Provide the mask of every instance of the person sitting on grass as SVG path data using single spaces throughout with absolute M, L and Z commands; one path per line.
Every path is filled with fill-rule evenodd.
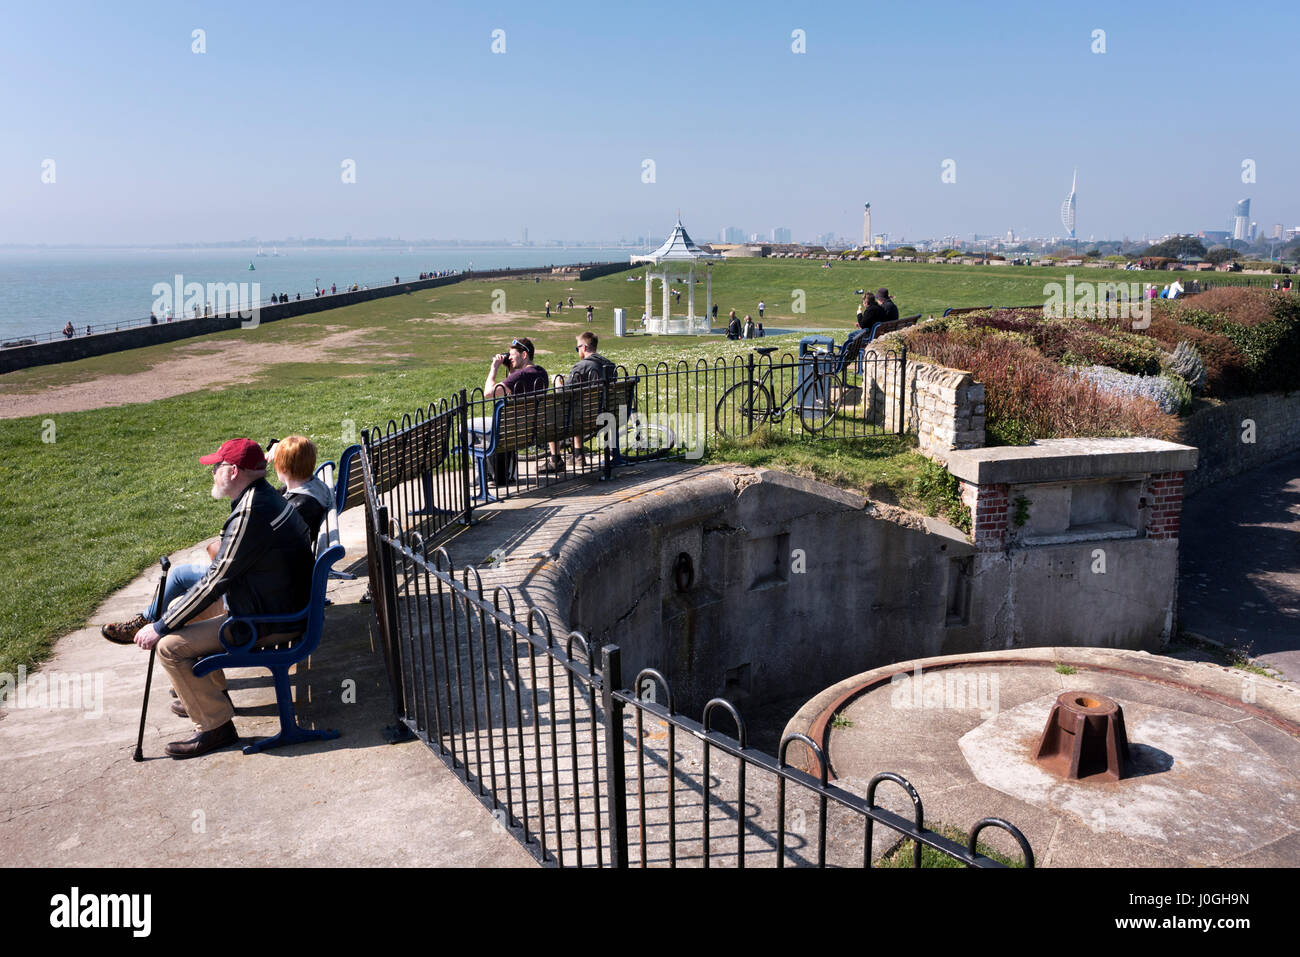
M 598 336 L 591 332 L 584 332 L 576 337 L 575 350 L 579 358 L 572 368 L 567 380 L 557 374 L 553 386 L 558 389 L 567 386 L 589 386 L 599 382 L 612 382 L 618 372 L 615 364 L 597 353 Z M 557 442 L 550 442 L 547 461 L 538 469 L 540 473 L 563 474 L 566 470 L 566 460 L 561 456 Z M 574 436 L 568 464 L 578 471 L 584 463 L 582 449 L 582 436 Z
M 234 712 L 221 671 L 197 678 L 191 669 L 199 659 L 225 650 L 218 637 L 224 615 L 202 619 L 199 614 L 220 599 L 230 616 L 291 614 L 302 610 L 310 596 L 313 555 L 307 527 L 300 516 L 266 480 L 266 460 L 259 444 L 243 438 L 225 441 L 216 452 L 199 460 L 213 467 L 212 497 L 231 499 L 231 513 L 224 523 L 217 557 L 202 578 L 153 622 L 144 626 L 134 635 L 134 643 L 146 651 L 154 646 L 178 696 L 172 711 L 193 721 L 196 733 L 188 739 L 169 743 L 164 750 L 173 758 L 197 757 L 238 742 L 239 736 L 232 721 Z M 294 625 L 257 625 L 256 647 L 285 643 L 296 639 L 304 630 Z
M 335 503 L 333 491 L 314 474 L 317 460 L 317 449 L 310 439 L 300 435 L 292 435 L 270 445 L 267 456 L 284 488 L 281 490 L 287 502 L 294 507 L 307 525 L 314 543 L 325 516 Z

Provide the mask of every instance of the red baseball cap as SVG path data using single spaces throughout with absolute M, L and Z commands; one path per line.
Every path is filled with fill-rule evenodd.
M 222 444 L 217 452 L 200 458 L 201 464 L 212 465 L 224 462 L 232 464 L 241 469 L 257 471 L 266 468 L 266 459 L 259 444 L 246 438 L 227 440 Z

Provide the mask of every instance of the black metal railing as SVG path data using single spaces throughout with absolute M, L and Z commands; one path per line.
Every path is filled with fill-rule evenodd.
M 556 386 L 545 391 L 485 397 L 480 389 L 468 390 L 364 433 L 361 443 L 369 449 L 377 499 L 403 527 L 434 541 L 455 524 L 471 522 L 473 508 L 582 476 L 612 477 L 614 467 L 657 459 L 698 460 L 718 441 L 745 440 L 760 430 L 806 439 L 859 439 L 902 433 L 906 425 L 906 348 L 879 352 L 869 349 L 845 362 L 837 355 L 745 355 L 723 359 L 619 367 L 613 380 L 568 386 L 559 375 Z
M 975 826 L 966 847 L 925 828 L 920 795 L 902 776 L 886 772 L 873 778 L 864 797 L 831 785 L 822 749 L 805 735 L 786 735 L 777 758 L 747 745 L 744 721 L 732 703 L 714 698 L 698 722 L 674 711 L 671 687 L 661 672 L 644 670 L 625 688 L 619 646 L 607 644 L 595 655 L 578 631 L 557 638 L 546 615 L 538 607 L 518 608 L 510 588 L 499 585 L 486 592 L 477 568 L 455 569 L 446 551 L 391 518 L 374 481 L 383 468 L 371 462 L 362 466 L 367 492 L 372 590 L 398 726 L 421 739 L 540 863 L 551 866 L 870 866 L 890 842 L 915 841 L 913 866 L 920 866 L 922 844 L 966 866 L 1001 866 L 974 850 L 979 832 L 991 826 L 1011 832 L 1028 867 L 1034 860 L 1025 836 L 1005 821 L 986 817 Z M 887 780 L 901 787 L 913 805 L 910 819 L 876 803 L 876 786 Z M 811 757 L 816 776 L 788 762 L 788 749 L 796 744 Z M 734 738 L 713 727 L 723 713 L 735 724 Z M 361 454 L 368 459 L 377 445 L 370 442 Z

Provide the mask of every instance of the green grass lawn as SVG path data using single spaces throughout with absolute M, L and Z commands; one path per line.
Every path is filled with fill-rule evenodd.
M 315 343 L 334 332 L 365 332 L 349 349 L 316 360 L 274 364 L 245 384 L 114 408 L 0 420 L 0 673 L 41 660 L 56 637 L 81 626 L 104 598 L 167 553 L 217 533 L 229 503 L 210 499 L 210 474 L 196 460 L 228 437 L 247 436 L 261 441 L 295 432 L 313 437 L 323 458 L 336 458 L 355 430 L 384 422 L 458 390 L 481 385 L 491 356 L 517 335 L 531 335 L 549 372 L 567 372 L 573 360 L 573 335 L 590 327 L 602 336 L 601 352 L 624 365 L 747 353 L 752 344 L 716 338 L 613 338 L 612 307 L 621 305 L 638 318 L 643 307 L 643 284 L 618 274 L 591 281 L 477 280 L 231 332 L 0 376 L 0 394 L 29 393 L 127 371 L 141 371 L 210 343 L 256 343 L 259 349 Z M 852 326 L 859 288 L 891 287 L 903 312 L 940 312 L 949 305 L 1025 304 L 1042 301 L 1042 283 L 1064 277 L 1066 270 L 837 262 L 829 271 L 810 261 L 742 260 L 715 266 L 714 290 L 724 317 L 729 308 L 756 313 L 757 299 L 766 299 L 770 328 L 828 328 L 841 340 Z M 900 504 L 934 508 L 912 489 L 926 462 L 905 440 L 892 438 L 853 443 L 784 442 L 725 450 L 733 460 L 776 466 L 876 494 L 892 489 Z M 543 303 L 573 294 L 576 306 L 545 320 Z M 506 316 L 492 312 L 496 289 L 504 289 Z M 804 290 L 807 312 L 793 312 L 796 289 Z M 769 340 L 794 349 L 797 333 Z M 596 306 L 596 323 L 585 323 L 585 305 Z

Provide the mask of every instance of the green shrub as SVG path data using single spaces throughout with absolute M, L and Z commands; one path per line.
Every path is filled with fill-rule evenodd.
M 970 508 L 961 501 L 961 482 L 944 466 L 928 460 L 922 467 L 921 472 L 913 481 L 912 492 L 925 506 L 930 514 L 942 516 L 952 525 L 969 535 L 972 525 Z
M 1166 381 L 1178 397 L 1179 402 L 1178 413 L 1184 413 L 1191 406 L 1193 399 L 1193 392 L 1187 381 L 1179 375 L 1167 371 L 1161 374 L 1160 378 Z
M 1223 336 L 1232 344 L 1240 355 L 1244 367 L 1240 387 L 1245 392 L 1291 391 L 1300 387 L 1300 303 L 1287 294 L 1246 290 L 1246 297 L 1255 301 L 1232 313 L 1210 312 L 1203 308 L 1188 309 L 1177 314 L 1178 321 Z

